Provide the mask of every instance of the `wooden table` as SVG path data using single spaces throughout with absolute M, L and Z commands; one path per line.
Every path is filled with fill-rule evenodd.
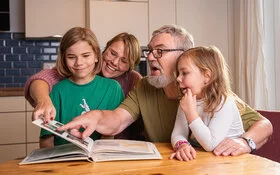
M 170 143 L 155 143 L 163 158 L 162 160 L 123 161 L 107 162 L 91 163 L 84 161 L 78 161 L 53 163 L 26 165 L 19 166 L 18 163 L 22 160 L 13 160 L 0 164 L 0 174 L 6 175 L 11 174 L 27 175 L 50 174 L 59 174 L 63 175 L 78 174 L 86 175 L 87 174 L 98 174 L 113 175 L 120 174 L 127 175 L 134 174 L 141 175 L 145 174 L 154 175 L 171 175 L 175 174 L 194 175 L 198 174 L 209 175 L 214 174 L 212 175 L 245 174 L 249 175 L 256 174 L 273 174 L 271 175 L 280 174 L 280 164 L 278 163 L 264 158 L 249 154 L 234 157 L 228 156 L 230 157 L 215 156 L 211 153 L 197 150 L 197 157 L 195 160 L 188 162 L 181 162 L 177 160 L 169 160 L 169 157 L 172 151 Z

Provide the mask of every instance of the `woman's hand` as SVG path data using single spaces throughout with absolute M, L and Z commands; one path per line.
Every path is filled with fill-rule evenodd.
M 170 159 L 173 159 L 175 156 L 178 160 L 183 161 L 188 161 L 192 160 L 196 158 L 196 152 L 194 148 L 190 145 L 188 143 L 184 143 L 180 145 L 177 151 L 171 154 Z
M 56 110 L 49 96 L 45 97 L 47 98 L 42 99 L 39 101 L 38 102 L 32 114 L 32 121 L 33 121 L 41 117 L 43 117 L 44 121 L 47 122 L 54 119 L 56 115 Z

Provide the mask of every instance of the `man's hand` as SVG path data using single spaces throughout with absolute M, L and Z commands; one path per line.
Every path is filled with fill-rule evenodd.
M 240 138 L 230 139 L 232 138 L 226 138 L 215 148 L 213 152 L 216 156 L 221 156 L 219 155 L 226 156 L 230 156 L 228 155 L 235 156 L 240 155 L 246 153 L 250 153 L 251 151 L 251 150 L 247 143 L 244 139 Z
M 50 98 L 46 99 L 45 99 L 39 102 L 38 103 L 36 107 L 35 107 L 33 112 L 32 115 L 32 121 L 33 121 L 43 116 L 44 121 L 47 122 L 54 119 L 56 115 L 56 110 Z
M 95 131 L 98 121 L 98 117 L 91 113 L 97 112 L 95 111 L 90 111 L 85 113 L 84 114 L 73 119 L 72 121 L 61 127 L 57 128 L 58 131 L 70 130 L 70 133 L 75 136 L 80 138 L 84 139 L 88 137 Z M 80 132 L 81 127 L 82 128 L 85 130 L 82 132 Z

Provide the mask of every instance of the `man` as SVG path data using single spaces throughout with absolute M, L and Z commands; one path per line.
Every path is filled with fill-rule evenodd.
M 112 111 L 106 110 L 102 111 L 98 110 L 86 113 L 76 118 L 71 122 L 58 129 L 61 130 L 71 129 L 71 133 L 79 137 L 86 138 L 95 130 L 104 135 L 115 135 L 119 133 L 141 116 L 143 119 L 145 127 L 149 140 L 155 142 L 170 142 L 170 137 L 174 126 L 175 118 L 178 106 L 178 93 L 174 73 L 176 69 L 176 60 L 182 52 L 194 46 L 193 39 L 184 29 L 177 26 L 170 25 L 164 26 L 153 32 L 153 36 L 148 46 L 148 50 L 143 52 L 146 54 L 150 67 L 150 75 L 142 79 L 134 90 L 132 90 L 124 101 L 119 107 Z M 257 148 L 261 147 L 272 133 L 272 126 L 269 121 L 247 106 L 243 110 L 239 110 L 242 116 L 245 131 L 249 128 L 243 136 L 245 138 L 229 139 L 224 140 L 213 152 L 217 155 L 237 155 L 250 152 Z M 85 128 L 84 132 L 79 132 L 79 128 Z

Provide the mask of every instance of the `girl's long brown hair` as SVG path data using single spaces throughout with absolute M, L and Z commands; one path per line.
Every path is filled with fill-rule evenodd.
M 177 69 L 179 60 L 185 58 L 190 59 L 191 62 L 198 67 L 200 71 L 204 74 L 206 73 L 210 73 L 210 80 L 205 86 L 202 91 L 203 100 L 205 105 L 204 106 L 204 111 L 210 113 L 212 117 L 216 111 L 221 109 L 216 109 L 222 101 L 221 108 L 229 95 L 233 95 L 234 96 L 231 90 L 229 74 L 228 67 L 222 54 L 218 48 L 214 46 L 207 47 L 197 47 L 189 49 L 180 56 L 177 61 Z
M 96 74 L 100 72 L 101 71 L 102 61 L 101 52 L 99 44 L 95 35 L 89 28 L 75 27 L 67 31 L 62 38 L 60 42 L 58 57 L 56 62 L 56 66 L 59 74 L 65 77 L 70 77 L 72 74 L 68 68 L 66 62 L 66 53 L 67 49 L 76 43 L 80 41 L 86 41 L 92 48 L 94 53 L 98 60 L 99 61 L 94 64 L 96 64 L 93 71 Z

